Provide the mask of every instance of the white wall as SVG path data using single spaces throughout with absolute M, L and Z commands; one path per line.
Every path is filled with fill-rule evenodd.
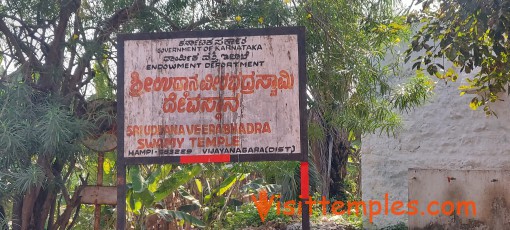
M 404 115 L 404 129 L 394 137 L 381 136 L 377 133 L 365 136 L 362 140 L 362 195 L 365 202 L 369 200 L 380 200 L 383 205 L 384 195 L 388 192 L 390 202 L 397 200 L 407 202 L 408 196 L 407 174 L 409 168 L 442 169 L 510 169 L 510 97 L 504 101 L 496 103 L 493 107 L 499 117 L 486 117 L 482 110 L 473 111 L 467 106 L 473 95 L 466 94 L 460 98 L 458 88 L 460 82 L 446 84 L 438 80 L 434 96 L 429 103 Z M 379 228 L 402 222 L 407 223 L 407 216 L 381 215 L 374 217 L 374 224 L 369 224 L 367 218 L 364 224 L 365 228 Z M 461 75 L 459 81 L 464 80 L 465 76 Z M 410 69 L 410 64 L 406 64 L 405 68 Z

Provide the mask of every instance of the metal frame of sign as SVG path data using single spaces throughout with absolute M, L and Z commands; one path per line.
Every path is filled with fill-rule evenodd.
M 180 32 L 156 33 L 119 34 L 117 40 L 118 63 L 117 64 L 117 122 L 118 126 L 117 135 L 118 142 L 117 147 L 117 229 L 126 229 L 126 165 L 153 164 L 162 164 L 175 163 L 179 164 L 198 163 L 216 163 L 239 162 L 274 161 L 301 161 L 301 175 L 302 224 L 304 229 L 310 229 L 308 205 L 304 202 L 309 199 L 308 156 L 307 122 L 306 103 L 306 85 L 307 81 L 306 72 L 305 33 L 304 27 L 283 27 L 279 28 L 253 29 L 225 30 L 201 31 L 186 31 Z M 273 35 L 297 35 L 298 48 L 299 90 L 300 145 L 301 149 L 301 153 L 284 154 L 235 154 L 194 155 L 174 156 L 150 157 L 140 157 L 126 158 L 124 155 L 124 135 L 125 129 L 124 118 L 125 114 L 124 105 L 124 75 L 124 42 L 130 40 L 148 40 L 169 39 L 215 37 L 268 36 Z

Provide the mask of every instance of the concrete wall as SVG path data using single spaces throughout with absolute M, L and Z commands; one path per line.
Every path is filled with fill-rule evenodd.
M 467 94 L 460 98 L 457 88 L 466 76 L 461 75 L 458 83 L 446 83 L 439 81 L 436 87 L 435 96 L 424 106 L 415 109 L 404 115 L 404 128 L 394 137 L 381 136 L 377 134 L 363 136 L 362 173 L 362 192 L 364 201 L 373 200 L 384 201 L 385 194 L 388 193 L 390 202 L 398 200 L 408 201 L 408 182 L 407 177 L 409 168 L 436 169 L 489 169 L 493 170 L 504 169 L 510 169 L 510 98 L 506 98 L 505 101 L 496 103 L 493 107 L 499 117 L 486 117 L 483 111 L 473 111 L 467 106 L 473 95 Z M 407 224 L 408 216 L 380 215 L 375 217 L 372 225 L 366 219 L 364 228 L 376 228 L 392 225 L 402 221 Z M 410 69 L 410 65 L 406 65 L 404 69 Z
M 510 171 L 496 170 L 442 170 L 420 169 L 410 169 L 408 174 L 409 196 L 409 201 L 416 209 L 410 208 L 410 212 L 414 212 L 414 215 L 410 215 L 408 223 L 409 229 L 415 230 L 422 229 L 475 229 L 479 230 L 504 229 L 510 229 Z

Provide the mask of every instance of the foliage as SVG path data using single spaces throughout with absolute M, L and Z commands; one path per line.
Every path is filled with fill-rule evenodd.
M 469 105 L 474 110 L 482 106 L 487 115 L 495 114 L 490 108 L 490 104 L 499 100 L 501 92 L 507 92 L 510 80 L 510 67 L 507 56 L 510 48 L 508 37 L 510 14 L 510 2 L 494 0 L 424 0 L 416 2 L 424 4 L 421 13 L 410 16 L 411 21 L 419 21 L 422 26 L 413 38 L 411 45 L 407 51 L 407 59 L 412 58 L 413 53 L 420 52 L 419 56 L 412 60 L 414 62 L 413 67 L 418 70 L 424 70 L 440 79 L 456 82 L 459 72 L 469 74 L 473 72 L 473 76 L 467 79 L 467 82 L 459 87 L 460 95 L 467 93 L 475 93 Z M 453 67 L 445 66 L 445 60 L 453 63 Z
M 172 171 L 172 165 L 164 165 L 166 166 L 153 168 L 146 167 L 147 173 L 145 177 L 142 175 L 140 166 L 132 166 L 129 171 L 129 178 L 127 186 L 128 187 L 126 200 L 128 211 L 133 214 L 132 224 L 135 226 L 135 229 L 145 229 L 147 224 L 146 219 L 148 215 L 155 214 L 169 222 L 174 221 L 177 219 L 186 221 L 198 227 L 203 227 L 204 223 L 198 219 L 183 211 L 171 210 L 156 207 L 156 206 L 165 207 L 164 202 L 161 206 L 162 201 L 181 186 L 189 181 L 201 172 L 201 165 L 177 167 L 179 168 Z
M 239 206 L 243 203 L 241 199 L 243 195 L 241 185 L 245 183 L 250 174 L 250 164 L 246 163 L 233 164 L 229 163 L 225 164 L 204 164 L 205 169 L 203 174 L 192 183 L 196 189 L 191 189 L 185 190 L 183 189 L 179 190 L 180 195 L 188 201 L 192 205 L 187 205 L 186 209 L 190 211 L 196 211 L 202 214 L 205 223 L 207 228 L 221 228 L 225 219 L 225 216 L 229 209 Z
M 362 215 L 358 215 L 354 213 L 350 213 L 352 214 L 344 214 L 345 220 L 351 225 L 357 229 L 363 229 L 363 220 Z
M 240 229 L 248 227 L 258 227 L 263 225 L 264 223 L 262 222 L 256 207 L 253 203 L 247 203 L 233 210 L 229 210 L 226 216 L 226 225 L 222 227 L 226 229 Z M 281 223 L 289 223 L 292 221 L 292 217 L 280 214 L 280 215 L 277 214 L 275 205 L 269 211 L 267 216 L 264 222 Z
M 91 205 L 81 205 L 79 215 L 76 221 L 73 229 L 82 230 L 89 230 L 92 223 L 94 219 L 94 211 L 95 207 Z M 115 206 L 104 206 L 104 204 L 101 208 L 101 213 L 100 230 L 114 230 L 116 225 L 116 219 Z
M 267 184 L 273 184 L 278 185 L 281 189 L 276 190 L 281 196 L 283 200 L 297 199 L 299 195 L 300 187 L 300 162 L 260 162 L 258 163 L 254 163 L 253 166 L 254 171 L 260 172 L 263 180 Z M 320 176 L 315 166 L 316 165 L 311 164 L 309 168 L 309 174 L 310 192 L 313 193 L 317 191 L 321 184 Z
M 115 103 L 111 101 L 115 94 L 116 72 L 115 37 L 116 33 L 174 31 L 183 30 L 232 28 L 241 28 L 241 21 L 232 21 L 237 16 L 264 13 L 263 18 L 258 25 L 275 25 L 287 20 L 287 15 L 275 13 L 271 10 L 281 10 L 284 4 L 279 1 L 207 1 L 195 0 L 173 1 L 156 0 L 104 1 L 83 1 L 79 0 L 49 1 L 22 0 L 18 1 L 1 1 L 0 8 L 0 86 L 2 93 L 0 120 L 0 144 L 5 147 L 2 151 L 1 165 L 6 166 L 1 179 L 9 187 L 3 187 L 2 202 L 10 204 L 8 212 L 14 229 L 21 227 L 21 223 L 27 224 L 34 223 L 36 228 L 70 228 L 78 222 L 80 209 L 78 196 L 81 186 L 94 181 L 90 174 L 96 174 L 95 155 L 82 147 L 79 142 L 85 137 L 92 138 L 115 131 Z M 106 183 L 113 183 L 114 158 L 108 158 L 105 162 Z M 40 176 L 18 180 L 19 174 L 28 170 L 43 173 L 27 174 Z M 154 190 L 158 200 L 168 193 Z M 237 9 L 250 9 L 252 13 L 241 12 Z M 27 100 L 14 100 L 14 96 Z M 88 208 L 83 208 L 83 212 L 90 212 Z M 167 188 L 176 189 L 167 183 Z M 233 186 L 231 177 L 228 185 Z M 22 215 L 23 208 L 28 215 Z M 222 190 L 218 193 L 223 194 L 227 190 Z M 11 183 L 17 179 L 19 183 Z
M 253 169 L 251 164 L 243 163 L 239 164 L 205 164 L 190 166 L 174 166 L 170 165 L 158 166 L 135 166 L 130 168 L 128 175 L 128 189 L 126 199 L 131 225 L 138 229 L 150 228 L 155 223 L 150 221 L 150 216 L 154 214 L 167 222 L 173 222 L 181 226 L 185 223 L 198 227 L 216 228 L 222 226 L 225 221 L 225 213 L 242 204 L 241 197 L 252 189 L 271 188 L 275 191 L 280 186 L 265 185 L 262 180 L 256 179 L 247 183 L 243 182 L 250 176 L 249 170 Z M 175 222 L 180 219 L 185 222 Z
M 360 152 L 352 154 L 349 158 L 347 164 L 347 175 L 344 180 L 345 190 L 347 196 L 346 199 L 348 201 L 354 201 L 361 200 L 361 165 Z
M 321 193 L 331 198 L 344 199 L 344 179 L 347 174 L 347 163 L 354 146 L 349 139 L 352 132 L 358 141 L 363 134 L 375 132 L 377 129 L 389 136 L 402 127 L 399 113 L 424 103 L 431 94 L 434 84 L 424 75 L 404 80 L 401 86 L 392 87 L 389 81 L 395 81 L 394 76 L 400 74 L 396 64 L 386 64 L 382 61 L 393 53 L 391 49 L 409 34 L 409 28 L 406 24 L 403 17 L 395 14 L 394 1 L 331 1 L 303 1 L 303 4 L 296 7 L 297 23 L 307 27 L 307 63 L 310 127 L 313 134 L 318 134 L 317 138 L 310 137 L 311 151 L 313 155 L 313 160 L 320 173 L 322 182 Z M 398 59 L 398 53 L 390 57 Z
M 401 222 L 400 222 L 397 224 L 382 228 L 381 230 L 407 230 L 408 228 L 405 223 Z
M 282 214 L 284 210 L 283 205 L 280 206 L 281 209 L 278 215 L 276 204 L 273 204 L 268 212 L 264 222 L 261 221 L 260 215 L 257 209 L 253 203 L 246 203 L 241 206 L 231 210 L 227 214 L 225 223 L 222 227 L 226 229 L 241 229 L 250 227 L 271 226 L 283 226 L 302 221 L 297 217 L 301 215 L 296 213 L 292 216 Z M 333 222 L 337 225 L 348 226 L 357 229 L 362 229 L 362 219 L 363 215 L 358 215 L 354 212 L 350 214 L 346 213 L 340 216 L 330 214 L 322 215 L 322 206 L 316 203 L 313 207 L 313 212 L 311 218 L 310 217 L 311 222 L 319 224 L 324 221 L 329 222 Z M 322 199 L 321 194 L 315 193 L 313 197 L 313 200 L 317 201 Z M 331 210 L 327 210 L 328 213 Z
M 0 90 L 0 124 L 2 131 L 0 135 L 0 143 L 3 147 L 0 151 L 0 164 L 2 168 L 0 172 L 0 180 L 3 186 L 0 186 L 0 198 L 5 202 L 12 201 L 14 208 L 17 202 L 24 194 L 31 193 L 45 189 L 54 193 L 55 198 L 59 197 L 65 200 L 70 208 L 74 208 L 77 204 L 75 199 L 77 194 L 68 194 L 65 183 L 73 171 L 74 167 L 66 167 L 63 163 L 80 157 L 84 152 L 79 141 L 92 130 L 92 125 L 88 122 L 71 115 L 73 110 L 64 104 L 64 99 L 54 95 L 38 94 L 25 85 L 18 83 L 10 83 Z M 67 212 L 54 214 L 56 219 L 63 218 L 71 212 L 66 208 Z M 28 223 L 18 223 L 13 224 L 28 226 Z M 54 175 L 59 171 L 64 173 Z M 61 194 L 55 191 L 64 191 Z M 16 217 L 16 213 L 11 214 Z M 70 224 L 65 221 L 65 225 Z M 60 226 L 56 223 L 55 227 Z

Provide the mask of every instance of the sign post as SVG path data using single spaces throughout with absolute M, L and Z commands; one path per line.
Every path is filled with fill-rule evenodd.
M 304 41 L 304 30 L 301 26 L 284 28 L 143 34 L 124 34 L 118 36 L 118 140 L 118 203 L 118 229 L 125 229 L 126 165 L 138 164 L 246 162 L 251 161 L 301 161 L 302 199 L 308 199 L 308 176 L 306 108 L 306 75 Z M 303 228 L 309 225 L 308 208 L 303 202 Z

